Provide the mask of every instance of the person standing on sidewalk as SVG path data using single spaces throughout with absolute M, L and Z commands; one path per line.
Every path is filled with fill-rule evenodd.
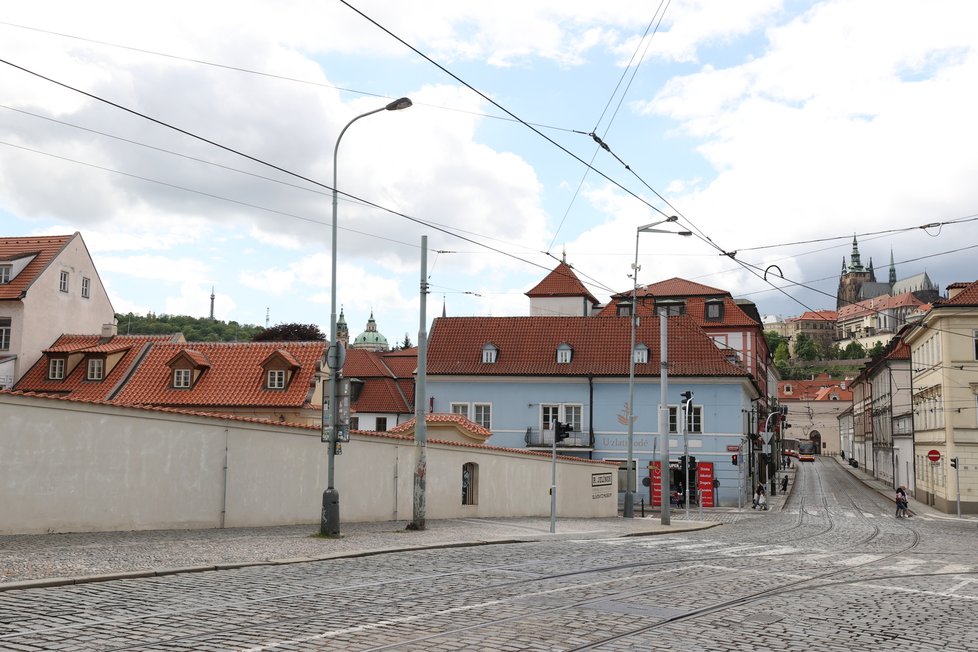
M 905 518 L 908 517 L 907 511 L 908 507 L 908 498 L 904 487 L 900 486 L 897 490 L 895 499 L 896 503 L 896 517 L 900 518 L 901 517 Z
M 787 475 L 782 476 L 781 485 L 781 491 L 783 495 L 786 491 L 788 483 L 788 479 Z

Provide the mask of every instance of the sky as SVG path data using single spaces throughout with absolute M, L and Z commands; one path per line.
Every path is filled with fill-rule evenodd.
M 378 0 L 250 0 L 154 3 L 38 0 L 6 6 L 0 21 L 0 236 L 82 234 L 117 313 L 208 315 L 213 287 L 215 318 L 247 324 L 313 323 L 330 332 L 333 153 L 337 158 L 337 298 L 354 337 L 372 315 L 389 342 L 419 341 L 422 236 L 427 236 L 427 330 L 433 317 L 529 315 L 528 291 L 565 258 L 600 302 L 630 288 L 637 254 L 639 285 L 680 276 L 753 300 L 763 315 L 793 316 L 812 309 L 834 309 L 839 273 L 857 235 L 863 260 L 885 281 L 892 251 L 899 279 L 924 271 L 940 286 L 977 279 L 978 239 L 978 2 L 677 0 L 669 2 L 534 0 L 389 2 Z M 674 215 L 680 219 L 657 230 L 691 230 L 693 238 L 636 231 Z M 412 108 L 356 117 L 410 96 Z

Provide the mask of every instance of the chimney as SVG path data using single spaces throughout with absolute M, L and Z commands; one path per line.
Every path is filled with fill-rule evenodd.
M 960 282 L 956 282 L 947 286 L 947 297 L 949 300 L 952 299 L 963 290 L 969 287 L 970 283 Z
M 114 320 L 112 323 L 103 324 L 101 330 L 101 337 L 104 339 L 109 339 L 116 336 L 118 333 L 117 325 Z

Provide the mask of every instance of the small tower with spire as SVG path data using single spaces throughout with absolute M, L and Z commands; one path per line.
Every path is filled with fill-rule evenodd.
M 837 294 L 837 310 L 859 301 L 860 293 L 863 283 L 875 283 L 876 279 L 871 258 L 868 269 L 861 264 L 861 259 L 856 235 L 854 233 L 849 266 L 845 265 L 845 258 L 843 258 L 843 269 L 840 276 Z
M 344 311 L 342 305 L 341 306 L 340 314 L 337 321 L 337 341 L 342 342 L 345 346 L 349 346 L 349 332 L 348 325 L 345 319 Z
M 215 297 L 214 286 L 212 286 L 212 291 L 210 297 L 210 315 L 209 317 L 212 322 L 215 318 L 214 310 L 215 306 Z

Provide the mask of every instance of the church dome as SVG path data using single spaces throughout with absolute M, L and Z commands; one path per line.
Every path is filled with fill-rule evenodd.
M 372 311 L 367 324 L 366 330 L 358 335 L 354 340 L 351 348 L 373 351 L 389 351 L 389 346 L 386 337 L 377 331 L 376 323 Z

